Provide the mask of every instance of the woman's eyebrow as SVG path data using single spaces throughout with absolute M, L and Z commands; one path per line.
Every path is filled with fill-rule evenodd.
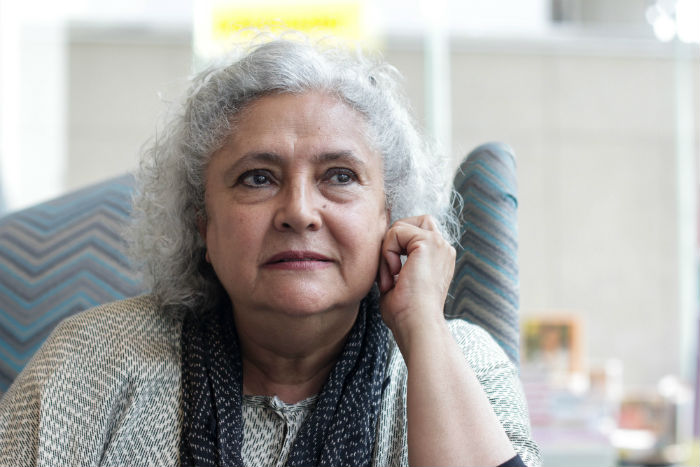
M 320 163 L 327 162 L 332 162 L 337 161 L 344 162 L 357 167 L 364 168 L 366 165 L 366 163 L 358 157 L 351 151 L 336 151 L 330 152 L 322 153 L 314 157 L 314 162 Z
M 278 165 L 285 165 L 285 158 L 278 154 L 271 152 L 251 152 L 243 155 L 224 171 L 224 176 L 228 178 L 236 173 L 241 165 L 253 163 L 266 163 Z M 367 165 L 364 161 L 355 155 L 352 151 L 343 150 L 337 151 L 325 152 L 317 155 L 312 158 L 312 163 L 342 162 L 360 169 L 364 169 Z
M 283 164 L 283 157 L 273 152 L 251 152 L 245 154 L 228 167 L 224 172 L 224 177 L 228 178 L 236 173 L 239 167 L 245 164 L 255 163 Z
M 241 163 L 252 162 L 264 162 L 276 164 L 279 164 L 283 162 L 283 158 L 281 155 L 271 152 L 264 151 L 262 152 L 250 152 L 243 155 L 234 165 L 237 165 Z

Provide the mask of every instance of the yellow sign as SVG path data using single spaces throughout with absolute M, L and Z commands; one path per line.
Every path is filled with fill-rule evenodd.
M 233 33 L 239 37 L 242 30 L 278 32 L 289 30 L 301 31 L 309 35 L 330 35 L 355 40 L 360 40 L 364 38 L 362 5 L 358 2 L 319 2 L 277 2 L 273 3 L 265 2 L 254 4 L 241 4 L 241 2 L 221 3 L 213 5 L 211 17 L 212 21 L 211 30 L 213 39 L 217 41 L 229 39 Z
M 368 45 L 376 40 L 370 32 L 367 0 L 304 0 L 300 1 L 268 0 L 195 0 L 194 29 L 195 66 L 230 50 L 235 44 L 248 41 L 255 38 L 262 33 L 271 34 L 273 37 L 288 31 L 298 31 L 309 37 L 316 38 L 324 38 L 330 36 L 354 43 Z

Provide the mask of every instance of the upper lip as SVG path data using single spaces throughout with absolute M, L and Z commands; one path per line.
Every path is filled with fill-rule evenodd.
M 305 251 L 294 250 L 290 251 L 286 251 L 275 254 L 267 259 L 264 264 L 268 264 L 286 261 L 332 261 L 331 259 L 319 253 L 311 251 Z

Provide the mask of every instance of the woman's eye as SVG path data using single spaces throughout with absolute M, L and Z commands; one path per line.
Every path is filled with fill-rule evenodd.
M 270 173 L 266 171 L 260 170 L 253 170 L 242 174 L 239 178 L 240 183 L 246 186 L 253 187 L 261 187 L 269 185 L 272 183 L 272 177 Z
M 341 185 L 345 185 L 351 183 L 357 179 L 355 173 L 348 169 L 331 169 L 328 174 L 328 179 L 331 183 Z

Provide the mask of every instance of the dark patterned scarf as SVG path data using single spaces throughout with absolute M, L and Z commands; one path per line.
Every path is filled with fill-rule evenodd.
M 386 364 L 388 333 L 379 313 L 375 289 L 360 305 L 360 311 L 342 352 L 321 391 L 316 407 L 301 427 L 288 458 L 287 466 L 370 466 L 372 457 Z M 181 363 L 184 415 L 180 447 L 180 459 L 182 466 L 242 466 L 243 423 L 242 418 L 242 364 L 234 322 L 231 311 L 219 309 L 200 316 L 190 313 L 185 317 L 182 330 L 182 352 Z

